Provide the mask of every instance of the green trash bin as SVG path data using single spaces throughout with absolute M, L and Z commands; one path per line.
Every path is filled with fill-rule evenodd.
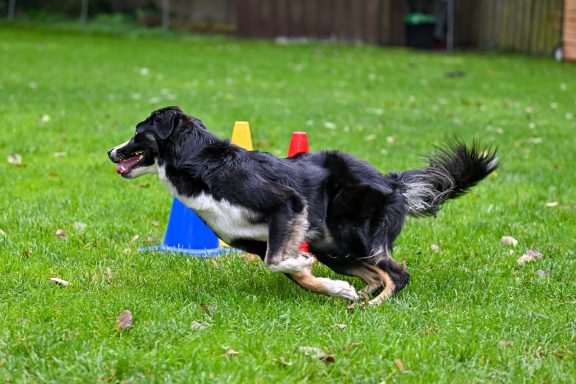
M 412 13 L 405 16 L 406 38 L 406 45 L 410 47 L 426 49 L 433 49 L 433 36 L 436 19 L 434 16 L 421 13 Z

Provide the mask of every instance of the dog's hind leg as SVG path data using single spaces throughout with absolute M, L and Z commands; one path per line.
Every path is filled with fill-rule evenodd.
M 386 299 L 399 292 L 409 281 L 409 275 L 402 266 L 389 256 L 386 255 L 379 259 L 376 265 L 367 265 L 367 267 L 379 276 L 384 285 L 384 289 L 374 298 L 369 303 L 369 305 L 377 305 Z
M 364 260 L 367 260 L 357 264 L 347 263 L 339 263 L 334 259 L 323 257 L 318 260 L 323 263 L 336 272 L 350 276 L 359 277 L 367 283 L 366 291 L 370 294 L 374 294 L 378 293 L 373 299 L 369 301 L 368 305 L 376 305 L 397 293 L 408 283 L 409 275 L 402 266 L 397 263 L 389 256 L 382 253 Z
M 317 277 L 313 275 L 310 268 L 305 268 L 307 269 L 297 272 L 288 274 L 289 277 L 304 288 L 314 292 L 332 296 L 340 297 L 351 301 L 355 301 L 359 299 L 359 297 L 354 287 L 347 282 L 339 280 L 334 280 L 326 278 Z

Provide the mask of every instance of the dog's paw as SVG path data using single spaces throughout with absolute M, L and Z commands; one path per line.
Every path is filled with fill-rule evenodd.
M 303 253 L 295 257 L 290 258 L 269 264 L 269 269 L 273 272 L 290 273 L 294 273 L 302 271 L 310 267 L 314 263 L 315 259 L 314 257 L 308 254 Z
M 322 281 L 324 286 L 327 290 L 326 293 L 332 296 L 340 297 L 352 301 L 356 301 L 360 298 L 354 287 L 347 282 L 339 280 L 334 280 L 326 278 L 317 278 Z

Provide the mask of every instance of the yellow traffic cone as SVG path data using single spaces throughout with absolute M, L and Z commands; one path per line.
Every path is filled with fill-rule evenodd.
M 249 123 L 246 121 L 236 121 L 233 130 L 231 139 L 231 143 L 239 146 L 247 150 L 252 151 L 253 149 L 252 141 Z
M 253 147 L 249 122 L 245 121 L 236 121 L 234 125 L 231 139 L 231 143 L 250 151 L 252 151 Z M 230 246 L 221 240 L 219 240 L 219 244 L 224 247 L 228 247 Z

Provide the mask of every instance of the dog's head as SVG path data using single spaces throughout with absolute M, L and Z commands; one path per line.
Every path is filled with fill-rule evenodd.
M 175 129 L 190 118 L 182 112 L 180 108 L 176 107 L 166 107 L 153 112 L 147 119 L 137 124 L 135 135 L 128 141 L 115 147 L 108 151 L 108 155 L 111 161 L 117 164 L 117 171 L 123 178 L 135 178 L 145 174 L 152 174 L 157 173 L 159 150 L 164 142 L 170 139 L 170 137 Z

